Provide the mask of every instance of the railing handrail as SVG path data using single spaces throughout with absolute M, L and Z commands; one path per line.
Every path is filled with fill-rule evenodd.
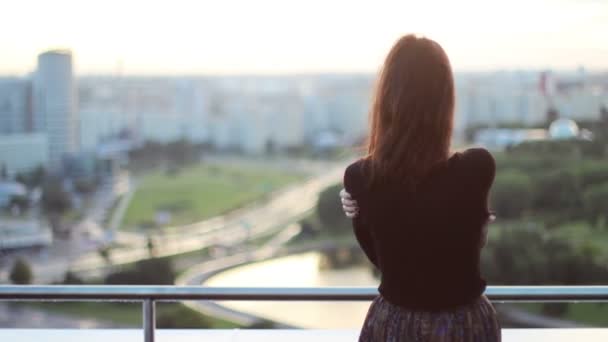
M 0 285 L 0 300 L 81 300 L 104 301 L 140 301 L 144 300 L 165 301 L 192 300 L 250 300 L 254 301 L 277 300 L 302 301 L 363 301 L 370 300 L 378 295 L 377 289 L 372 287 L 221 287 L 189 286 L 149 286 L 127 285 Z M 608 286 L 489 286 L 485 293 L 490 300 L 499 301 L 608 301 Z
M 155 302 L 160 301 L 193 300 L 280 300 L 301 301 L 324 300 L 337 301 L 370 300 L 378 295 L 377 289 L 372 287 L 319 287 L 297 288 L 275 287 L 221 287 L 187 286 L 89 285 L 23 285 L 19 286 L 5 285 L 0 285 L 0 300 L 12 301 L 27 300 L 43 301 L 48 300 L 129 301 L 142 301 L 142 315 L 144 342 L 155 342 Z M 608 301 L 608 286 L 489 286 L 485 293 L 492 301 Z

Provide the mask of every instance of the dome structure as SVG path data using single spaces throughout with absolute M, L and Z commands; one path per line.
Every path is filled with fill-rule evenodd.
M 551 139 L 568 139 L 577 138 L 580 132 L 579 128 L 575 121 L 568 119 L 564 118 L 560 118 L 552 122 L 549 127 L 549 135 Z

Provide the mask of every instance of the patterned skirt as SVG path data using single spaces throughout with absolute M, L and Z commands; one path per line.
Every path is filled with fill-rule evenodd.
M 390 303 L 380 295 L 372 302 L 363 326 L 359 340 L 361 342 L 479 342 L 501 342 L 501 331 L 495 310 L 487 298 L 483 295 L 473 304 L 445 311 L 435 312 L 415 311 L 403 308 Z

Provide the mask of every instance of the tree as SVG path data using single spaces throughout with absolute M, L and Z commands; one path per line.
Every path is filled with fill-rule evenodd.
M 153 236 L 148 236 L 147 239 L 147 249 L 150 257 L 154 257 L 156 253 L 156 248 L 154 240 L 152 237 Z
M 11 208 L 11 211 L 16 210 L 20 213 L 21 213 L 28 209 L 30 204 L 29 200 L 27 196 L 15 195 L 10 198 L 9 208 Z
M 490 204 L 493 209 L 497 211 L 498 215 L 505 218 L 520 218 L 524 212 L 530 209 L 532 198 L 532 183 L 530 177 L 526 174 L 516 170 L 508 170 L 498 174 L 493 186 L 492 185 Z
M 31 173 L 29 182 L 28 186 L 32 188 L 40 186 L 42 186 L 44 181 L 46 177 L 46 170 L 44 166 L 40 165 Z
M 272 155 L 276 154 L 276 144 L 273 139 L 267 139 L 265 143 L 265 151 L 266 155 Z
M 587 162 L 582 164 L 578 170 L 577 169 L 580 179 L 580 183 L 583 188 L 608 182 L 608 162 L 603 161 L 599 162 L 594 160 L 593 162 Z
M 57 179 L 46 181 L 43 187 L 42 198 L 42 205 L 45 212 L 50 213 L 62 215 L 70 209 L 72 205 L 71 197 L 69 193 L 66 191 L 64 189 L 61 181 Z
M 83 194 L 89 194 L 94 192 L 97 186 L 97 182 L 93 179 L 77 179 L 74 183 L 74 187 L 77 192 Z
M 181 139 L 176 141 L 168 143 L 165 148 L 166 155 L 165 156 L 167 160 L 175 166 L 184 166 L 191 163 L 198 161 L 198 153 L 197 148 L 193 145 L 186 139 Z
M 99 256 L 107 263 L 110 264 L 111 261 L 110 248 L 106 246 L 98 248 L 98 252 Z
M 32 283 L 33 279 L 33 274 L 31 268 L 29 264 L 26 260 L 22 258 L 18 258 L 13 265 L 12 269 L 10 273 L 10 279 L 13 284 L 24 285 Z
M 602 220 L 605 222 L 608 222 L 608 212 L 607 208 L 608 200 L 608 182 L 605 183 L 594 187 L 592 187 L 584 192 L 583 199 L 585 212 L 591 222 L 592 223 L 596 224 Z
M 106 284 L 139 285 L 172 285 L 174 282 L 176 274 L 170 259 L 164 258 L 152 258 L 150 259 L 142 260 L 136 263 L 134 268 L 116 272 L 108 275 L 105 280 Z
M 15 181 L 25 186 L 28 186 L 28 178 L 26 175 L 26 174 L 20 172 L 15 175 Z
M 142 168 L 148 168 L 156 166 L 162 158 L 164 151 L 163 145 L 155 141 L 146 141 L 141 147 L 130 151 L 129 154 L 129 158 L 138 166 Z
M 579 211 L 582 207 L 582 191 L 579 180 L 576 173 L 570 170 L 564 169 L 558 169 L 539 176 L 535 181 L 536 189 L 536 194 L 534 202 L 534 208 L 540 212 L 553 212 L 568 211 L 572 212 Z
M 604 256 L 601 249 L 594 246 L 587 246 L 588 242 L 577 242 L 553 231 L 547 231 L 540 225 L 526 225 L 520 224 L 500 227 L 489 241 L 482 255 L 482 273 L 490 283 L 505 285 L 545 285 L 549 284 L 562 285 L 584 285 L 602 284 L 608 282 L 608 271 L 605 267 Z
M 73 272 L 71 271 L 67 271 L 64 276 L 63 284 L 70 285 L 80 285 L 84 284 L 84 281 Z
M 7 164 L 2 163 L 2 165 L 0 167 L 0 180 L 7 180 L 8 178 L 8 171 L 6 165 Z
M 57 234 L 62 234 L 69 235 L 69 231 L 64 231 L 61 222 L 63 215 L 72 207 L 72 202 L 70 194 L 64 190 L 61 180 L 56 179 L 46 181 L 43 187 L 41 201 L 42 207 L 49 220 L 54 233 Z

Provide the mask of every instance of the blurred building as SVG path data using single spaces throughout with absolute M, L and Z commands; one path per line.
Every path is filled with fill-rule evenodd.
M 556 120 L 550 124 L 549 129 L 549 136 L 553 139 L 569 139 L 578 138 L 580 135 L 580 130 L 578 126 L 575 121 L 568 119 L 562 118 Z
M 476 73 L 456 73 L 456 106 L 455 137 L 462 141 L 468 128 L 481 127 L 516 127 L 520 128 L 533 127 L 544 127 L 560 117 L 581 121 L 600 120 L 600 109 L 608 100 L 608 78 L 601 74 L 587 75 L 584 71 L 578 70 L 574 72 L 557 72 L 544 71 L 539 73 L 531 71 Z
M 66 155 L 77 152 L 79 148 L 79 120 L 77 108 L 75 86 L 71 52 L 67 50 L 53 50 L 38 55 L 38 64 L 33 81 L 33 129 L 37 132 L 46 132 L 48 138 L 49 160 L 52 166 L 58 166 Z
M 40 222 L 29 220 L 19 220 L 15 219 L 11 220 L 4 218 L 0 223 L 0 251 L 37 247 L 42 247 L 51 245 L 53 241 L 52 233 L 50 227 Z
M 0 135 L 23 133 L 31 129 L 31 83 L 28 79 L 12 78 L 0 78 Z
M 529 141 L 536 141 L 545 140 L 550 137 L 546 129 L 510 129 L 502 128 L 504 129 L 489 128 L 487 129 L 482 129 L 477 132 L 474 139 L 474 144 L 482 146 L 490 150 L 502 150 Z
M 0 165 L 6 167 L 10 176 L 18 172 L 30 171 L 39 166 L 46 166 L 49 160 L 49 150 L 47 136 L 43 133 L 21 133 L 23 134 L 0 135 Z
M 11 204 L 11 200 L 15 197 L 23 197 L 27 196 L 27 190 L 25 186 L 20 183 L 16 182 L 12 182 L 0 181 L 0 208 L 4 208 Z

